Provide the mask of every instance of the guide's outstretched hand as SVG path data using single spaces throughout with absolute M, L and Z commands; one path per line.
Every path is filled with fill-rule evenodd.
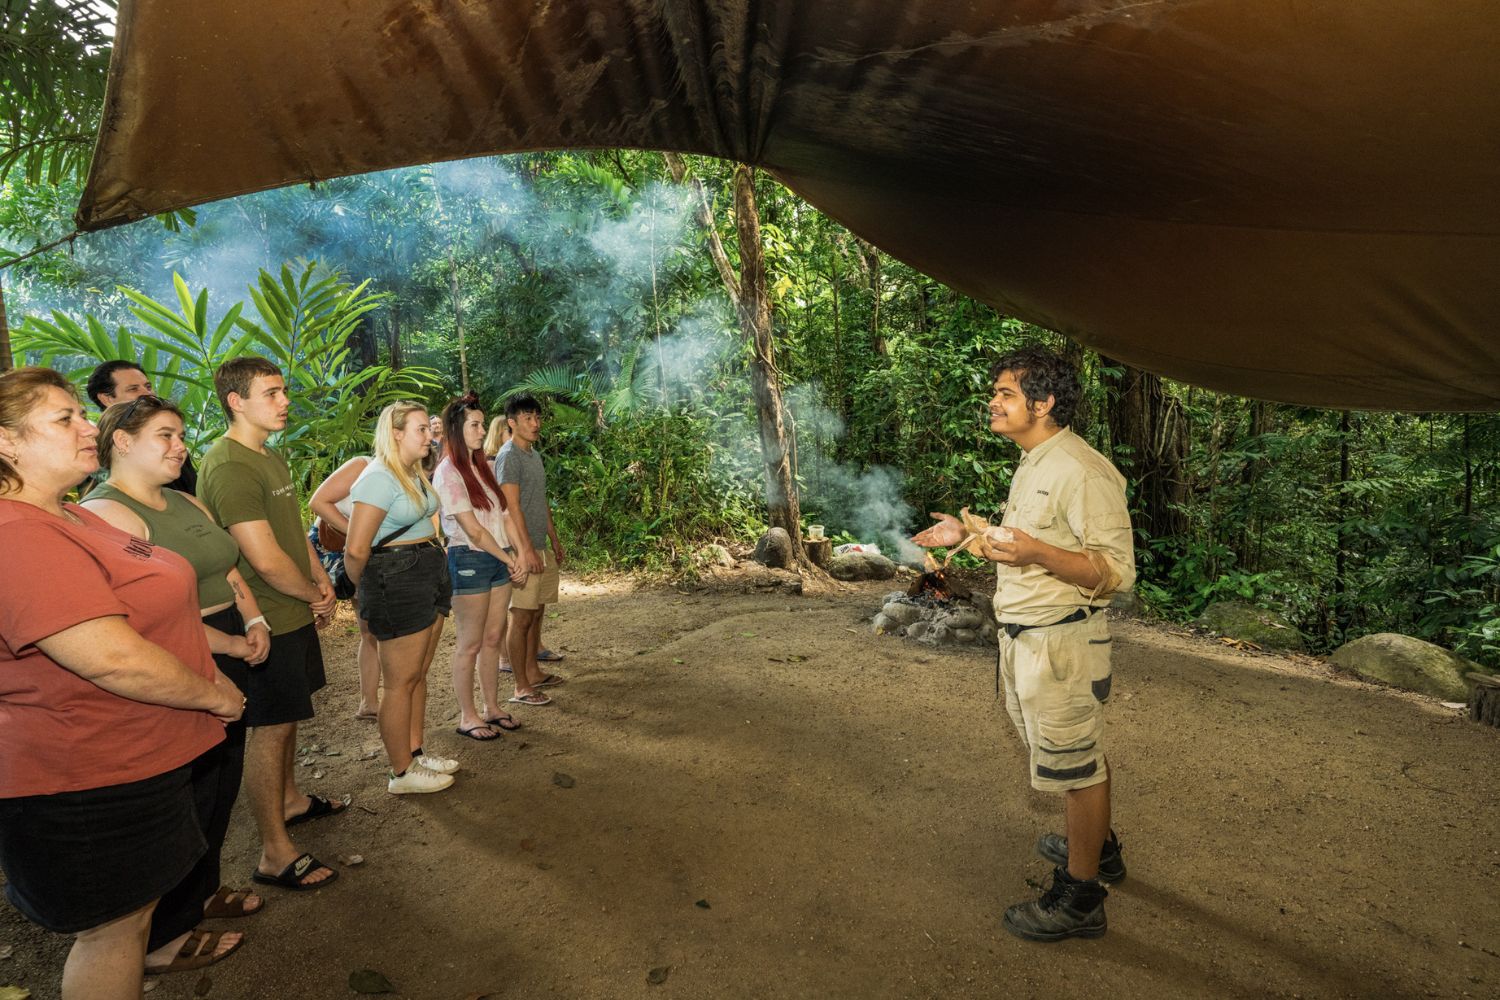
M 965 526 L 960 520 L 949 514 L 934 511 L 930 515 L 936 523 L 911 538 L 911 542 L 924 548 L 950 547 L 955 546 L 964 540 L 968 532 Z

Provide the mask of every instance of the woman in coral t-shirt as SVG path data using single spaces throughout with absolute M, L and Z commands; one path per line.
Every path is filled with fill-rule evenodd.
M 33 921 L 53 931 L 78 935 L 63 970 L 63 1000 L 114 1000 L 141 996 L 146 932 L 156 901 L 185 877 L 206 850 L 194 808 L 191 763 L 224 739 L 224 725 L 239 718 L 245 697 L 214 665 L 197 609 L 196 577 L 186 559 L 116 529 L 63 497 L 97 467 L 96 435 L 67 380 L 48 368 L 22 368 L 0 375 L 0 550 L 7 554 L 6 572 L 0 575 L 0 856 L 8 899 Z M 218 935 L 201 934 L 192 943 L 205 961 L 221 951 Z

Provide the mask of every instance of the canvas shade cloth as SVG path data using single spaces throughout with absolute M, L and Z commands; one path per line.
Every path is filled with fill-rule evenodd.
M 121 5 L 104 125 L 78 218 L 86 230 L 284 184 L 481 154 L 560 148 L 631 147 L 709 154 L 766 167 L 800 195 L 888 253 L 1005 312 L 1060 331 L 1116 359 L 1205 386 L 1263 398 L 1331 406 L 1423 410 L 1500 409 L 1500 20 L 1489 0 L 972 0 L 808 2 L 804 0 L 126 0 Z

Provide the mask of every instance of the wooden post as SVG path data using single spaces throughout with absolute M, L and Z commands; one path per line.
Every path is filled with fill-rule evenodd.
M 1466 678 L 1474 685 L 1469 702 L 1469 711 L 1471 719 L 1475 722 L 1493 727 L 1500 728 L 1500 676 L 1493 676 L 1471 671 Z

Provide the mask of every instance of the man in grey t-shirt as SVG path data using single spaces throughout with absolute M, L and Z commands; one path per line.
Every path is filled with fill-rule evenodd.
M 513 435 L 495 458 L 496 474 L 512 524 L 511 538 L 529 574 L 524 584 L 512 590 L 507 646 L 515 687 L 512 704 L 547 705 L 552 699 L 541 689 L 563 684 L 563 678 L 543 671 L 537 662 L 541 646 L 541 626 L 547 605 L 558 601 L 559 568 L 564 561 L 564 552 L 557 535 L 546 496 L 546 476 L 541 457 L 534 451 L 541 431 L 541 408 L 536 398 L 525 394 L 508 401 L 505 417 Z

